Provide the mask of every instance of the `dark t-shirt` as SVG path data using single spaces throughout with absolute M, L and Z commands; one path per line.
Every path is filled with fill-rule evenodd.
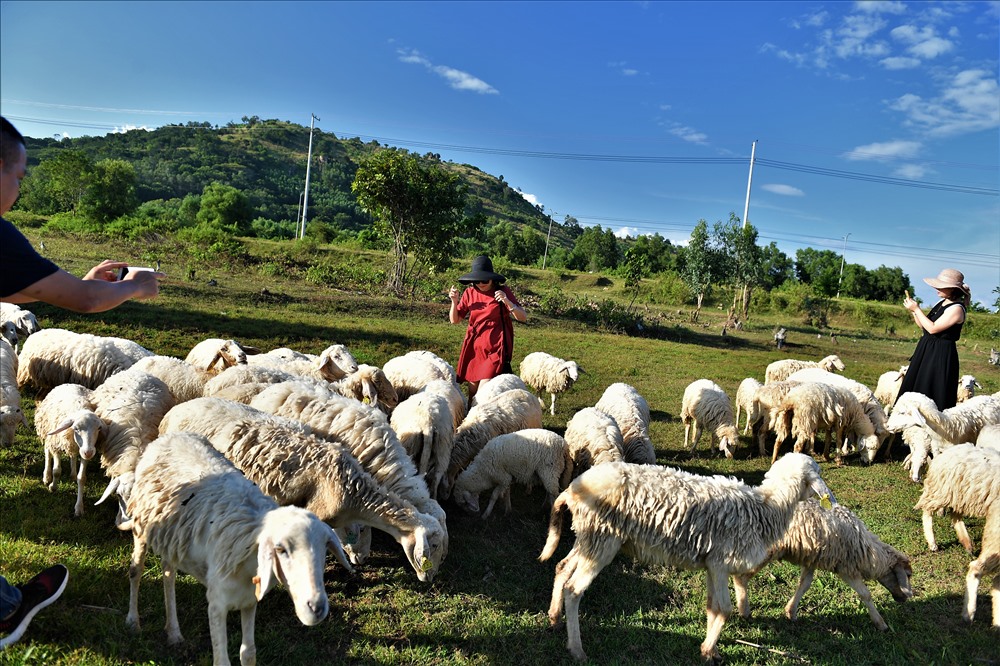
M 56 264 L 38 254 L 21 232 L 10 222 L 0 216 L 0 297 L 6 297 L 19 292 L 60 269 Z

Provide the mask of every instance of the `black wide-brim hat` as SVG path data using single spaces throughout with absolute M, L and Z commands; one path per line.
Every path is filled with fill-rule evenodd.
M 480 255 L 474 258 L 470 272 L 457 278 L 460 284 L 469 284 L 482 281 L 492 280 L 498 284 L 504 283 L 507 278 L 499 273 L 494 272 L 491 259 L 487 256 Z

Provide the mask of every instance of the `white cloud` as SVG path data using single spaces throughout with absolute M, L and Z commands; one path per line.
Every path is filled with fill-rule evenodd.
M 844 18 L 842 25 L 835 31 L 827 31 L 823 34 L 826 43 L 838 57 L 845 59 L 853 56 L 870 57 L 883 57 L 889 55 L 889 48 L 884 42 L 872 39 L 879 31 L 887 25 L 886 21 L 876 16 L 862 15 L 851 15 Z
M 536 195 L 531 194 L 519 191 L 517 192 L 527 201 L 531 204 L 536 206 L 540 203 Z
M 913 56 L 925 59 L 932 59 L 954 49 L 954 44 L 950 41 L 937 36 L 935 30 L 930 27 L 920 28 L 910 25 L 902 25 L 891 30 L 890 35 L 899 42 L 908 45 L 907 51 Z
M 626 68 L 622 69 L 622 74 L 629 77 L 634 76 L 638 74 L 638 70 L 630 68 Z
M 706 134 L 690 127 L 674 123 L 672 127 L 667 131 L 671 134 L 685 141 L 698 144 L 706 144 L 708 139 Z
M 857 147 L 841 156 L 852 161 L 885 161 L 893 159 L 907 159 L 916 157 L 921 147 L 921 143 L 914 141 L 897 140 L 888 142 L 874 143 Z
M 799 197 L 804 196 L 804 192 L 801 190 L 795 187 L 783 184 L 763 184 L 760 189 L 776 194 L 784 196 L 795 196 Z
M 855 8 L 860 11 L 874 14 L 878 13 L 893 14 L 903 14 L 907 11 L 904 2 L 876 0 L 874 1 L 860 1 L 855 3 Z
M 662 104 L 659 106 L 659 110 L 663 111 L 667 111 L 671 110 L 672 106 L 668 104 Z
M 886 69 L 891 71 L 898 70 L 913 69 L 917 67 L 921 64 L 920 60 L 916 58 L 896 56 L 882 59 L 879 63 Z
M 920 180 L 926 176 L 928 172 L 927 168 L 921 165 L 911 164 L 903 165 L 894 170 L 893 174 L 895 177 L 913 180 Z
M 615 236 L 623 239 L 631 236 L 636 238 L 639 234 L 638 229 L 634 227 L 624 226 L 614 233 Z
M 902 113 L 907 117 L 906 124 L 920 128 L 933 136 L 952 136 L 993 129 L 1000 127 L 1000 90 L 995 75 L 985 70 L 973 69 L 962 71 L 948 79 L 940 95 L 933 99 L 925 99 L 915 94 L 906 94 L 888 103 L 891 109 Z
M 149 127 L 145 125 L 139 126 L 134 125 L 130 124 L 126 124 L 121 126 L 115 126 L 111 133 L 118 134 L 123 134 L 129 132 L 127 131 L 136 130 L 151 131 Z
M 399 59 L 403 63 L 420 65 L 445 79 L 451 88 L 458 90 L 475 92 L 479 94 L 499 94 L 498 90 L 489 84 L 469 73 L 445 65 L 434 65 L 431 61 L 416 50 L 408 49 L 398 49 Z

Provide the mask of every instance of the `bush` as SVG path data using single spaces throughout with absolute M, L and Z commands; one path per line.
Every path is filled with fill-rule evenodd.
M 103 231 L 103 225 L 95 221 L 85 217 L 71 213 L 57 213 L 49 218 L 43 227 L 43 231 L 65 233 L 88 235 L 100 235 Z
M 4 215 L 6 219 L 16 226 L 22 228 L 42 228 L 48 219 L 47 216 L 38 215 L 29 211 L 13 210 Z

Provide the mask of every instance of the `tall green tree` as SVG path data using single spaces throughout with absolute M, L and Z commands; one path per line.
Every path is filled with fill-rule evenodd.
M 811 285 L 814 291 L 822 296 L 833 297 L 837 291 L 840 277 L 841 255 L 829 250 L 817 250 L 813 248 L 803 248 L 796 251 L 795 272 L 797 277 L 800 282 Z
M 685 248 L 683 268 L 681 277 L 692 293 L 696 294 L 696 309 L 692 316 L 693 321 L 698 322 L 704 298 L 709 291 L 712 283 L 717 274 L 718 254 L 712 246 L 711 239 L 706 221 L 702 218 L 696 225 L 692 232 L 688 246 Z
M 730 316 L 731 321 L 740 316 L 744 320 L 748 318 L 752 290 L 763 282 L 762 257 L 761 250 L 757 244 L 758 231 L 750 224 L 742 225 L 738 216 L 731 211 L 728 222 L 717 222 L 714 229 L 714 234 L 723 265 L 724 282 L 732 288 L 734 293 Z
M 244 194 L 239 190 L 231 186 L 220 183 L 214 183 L 205 187 L 201 196 L 199 209 L 196 216 L 198 224 L 220 230 L 233 235 L 246 235 L 250 232 L 252 211 Z
M 604 230 L 598 225 L 584 230 L 577 240 L 571 253 L 569 267 L 576 270 L 587 271 L 597 271 L 616 268 L 621 260 L 621 251 L 618 240 L 611 229 Z
M 33 167 L 24 181 L 22 195 L 22 207 L 43 214 L 52 214 L 62 212 L 78 212 L 81 204 L 94 178 L 94 165 L 87 153 L 82 150 L 71 149 L 58 151 L 55 155 Z
M 389 272 L 388 287 L 398 295 L 402 295 L 415 276 L 427 268 L 443 269 L 449 266 L 459 237 L 465 231 L 463 218 L 466 190 L 458 175 L 437 167 L 424 167 L 416 157 L 395 149 L 384 149 L 374 153 L 361 162 L 351 187 L 361 207 L 374 218 L 377 231 L 392 241 L 392 266 Z M 407 258 L 412 254 L 415 260 L 411 266 Z
M 769 245 L 761 248 L 761 259 L 763 274 L 763 285 L 765 290 L 769 291 L 779 287 L 787 281 L 794 278 L 794 265 L 791 259 L 777 247 L 776 243 L 772 241 Z
M 103 159 L 94 164 L 93 177 L 81 203 L 81 212 L 95 220 L 102 222 L 107 222 L 132 212 L 137 208 L 138 202 L 136 196 L 136 173 L 131 163 L 121 159 Z

